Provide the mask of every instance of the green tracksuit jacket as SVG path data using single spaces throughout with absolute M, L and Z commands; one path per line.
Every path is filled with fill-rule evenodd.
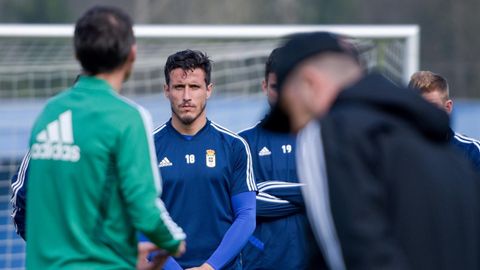
M 30 153 L 29 176 L 27 198 L 27 269 L 131 269 L 135 267 L 137 251 L 137 231 L 143 232 L 154 244 L 171 252 L 176 251 L 181 240 L 185 238 L 183 231 L 171 219 L 159 198 L 161 185 L 152 139 L 151 118 L 144 109 L 117 94 L 107 82 L 95 77 L 81 76 L 74 86 L 51 99 L 47 104 L 33 126 L 30 142 Z

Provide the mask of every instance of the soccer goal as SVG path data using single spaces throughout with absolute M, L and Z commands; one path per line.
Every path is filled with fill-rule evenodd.
M 398 26 L 289 26 L 176 26 L 143 25 L 134 27 L 138 46 L 138 55 L 134 72 L 122 91 L 126 95 L 144 106 L 151 111 L 155 124 L 160 124 L 170 116 L 170 107 L 162 95 L 164 81 L 163 68 L 167 56 L 177 51 L 185 49 L 194 49 L 206 52 L 213 61 L 212 80 L 215 86 L 214 96 L 209 102 L 207 110 L 210 118 L 231 129 L 237 131 L 254 123 L 261 117 L 267 106 L 260 87 L 264 74 L 264 63 L 270 52 L 281 43 L 283 37 L 292 33 L 312 31 L 329 31 L 349 36 L 362 52 L 362 57 L 370 70 L 376 70 L 383 73 L 393 81 L 399 83 L 405 83 L 413 72 L 418 70 L 419 62 L 419 27 L 414 25 Z M 80 68 L 73 54 L 72 41 L 73 25 L 0 25 L 0 126 L 0 202 L 2 206 L 0 214 L 0 269 L 24 269 L 25 243 L 16 236 L 10 218 L 10 196 L 9 181 L 26 149 L 30 128 L 46 99 L 61 91 L 72 84 L 79 73 Z

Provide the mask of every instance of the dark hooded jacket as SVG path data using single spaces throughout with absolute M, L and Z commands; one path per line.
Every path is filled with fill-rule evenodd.
M 347 269 L 406 269 L 427 270 L 458 269 L 467 270 L 480 269 L 480 240 L 479 181 L 468 163 L 449 143 L 446 135 L 449 131 L 449 120 L 446 114 L 428 103 L 415 93 L 396 86 L 380 75 L 368 75 L 352 87 L 341 92 L 328 115 L 321 120 L 322 134 L 327 171 L 332 214 Z

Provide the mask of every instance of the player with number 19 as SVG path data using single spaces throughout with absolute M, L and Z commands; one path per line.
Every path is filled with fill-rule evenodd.
M 275 133 L 262 129 L 262 120 L 256 125 L 239 133 L 247 142 L 252 152 L 252 161 L 259 191 L 257 198 L 257 227 L 243 251 L 244 269 L 249 270 L 261 269 L 268 270 L 282 269 L 287 270 L 297 270 L 306 269 L 313 260 L 318 260 L 315 265 L 324 265 L 318 247 L 309 240 L 314 238 L 306 215 L 302 192 L 303 184 L 299 183 L 297 175 L 295 153 L 296 136 L 288 134 Z M 268 58 L 265 67 L 265 77 L 261 84 L 271 106 L 277 102 L 276 75 L 274 71 L 277 49 L 274 49 Z
M 207 101 L 214 87 L 210 81 L 211 63 L 207 56 L 199 51 L 186 50 L 175 53 L 168 58 L 165 67 L 166 82 L 164 91 L 171 104 L 172 116 L 168 122 L 156 129 L 154 136 L 159 167 L 163 180 L 163 192 L 162 197 L 173 218 L 186 231 L 188 242 L 188 250 L 181 258 L 168 260 L 165 269 L 241 269 L 239 254 L 255 227 L 255 205 L 256 185 L 254 181 L 250 151 L 246 142 L 239 136 L 207 119 L 205 109 Z

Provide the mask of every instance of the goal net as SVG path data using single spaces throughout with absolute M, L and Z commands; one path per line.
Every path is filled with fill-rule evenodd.
M 369 69 L 381 72 L 397 83 L 405 83 L 411 74 L 418 69 L 419 49 L 419 27 L 410 25 L 404 26 L 145 26 L 135 26 L 135 33 L 137 37 L 138 55 L 133 74 L 122 90 L 124 94 L 147 108 L 151 112 L 156 126 L 168 119 L 170 114 L 170 108 L 162 93 L 164 81 L 163 68 L 167 56 L 177 51 L 185 49 L 194 49 L 206 52 L 213 61 L 212 80 L 215 86 L 213 98 L 209 100 L 208 111 L 209 118 L 235 131 L 248 127 L 260 119 L 267 108 L 266 99 L 262 96 L 260 84 L 264 74 L 264 64 L 270 52 L 281 43 L 283 37 L 289 34 L 308 31 L 329 31 L 349 36 L 361 49 L 363 58 Z M 26 151 L 30 127 L 47 99 L 71 85 L 79 73 L 80 68 L 73 55 L 72 41 L 73 25 L 0 25 L 0 126 L 0 206 L 0 269 L 24 269 L 25 248 L 23 240 L 16 236 L 10 217 L 10 179 L 16 170 L 23 155 Z

